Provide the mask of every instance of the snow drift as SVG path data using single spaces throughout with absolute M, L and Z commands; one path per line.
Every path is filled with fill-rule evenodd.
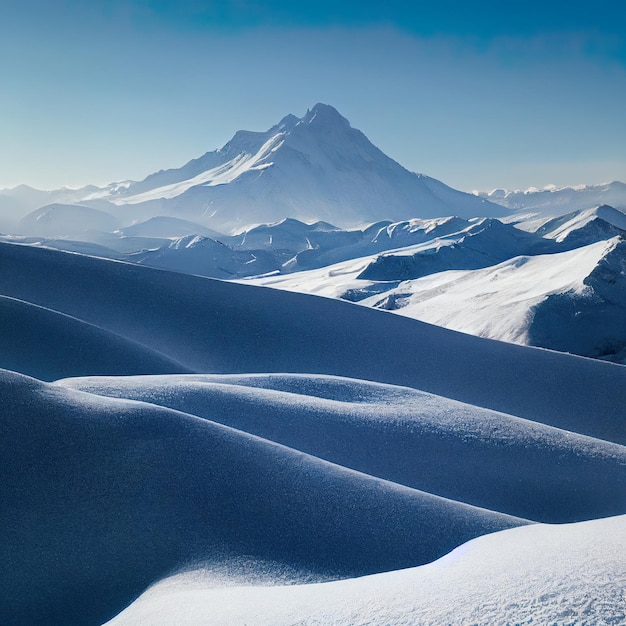
M 0 243 L 0 293 L 72 316 L 154 350 L 191 371 L 209 373 L 297 372 L 329 374 L 412 387 L 428 392 L 612 441 L 625 442 L 623 408 L 626 404 L 626 367 L 482 339 L 345 302 L 156 270 L 140 266 L 21 245 Z M 70 375 L 67 369 L 52 378 Z
M 47 384 L 4 370 L 0 374 L 2 398 L 0 452 L 4 460 L 0 478 L 0 525 L 3 530 L 0 545 L 0 623 L 5 624 L 97 624 L 117 613 L 148 585 L 174 570 L 200 563 L 223 567 L 243 557 L 253 562 L 251 568 L 282 568 L 301 578 L 346 577 L 427 563 L 473 536 L 525 523 L 518 519 L 462 504 L 361 474 L 254 436 L 185 414 L 146 404 L 98 397 Z
M 473 540 L 434 563 L 416 568 L 332 583 L 291 586 L 230 586 L 217 578 L 199 572 L 166 579 L 148 591 L 132 606 L 111 622 L 109 626 L 156 625 L 166 622 L 174 626 L 225 625 L 251 623 L 261 626 L 331 624 L 339 626 L 430 624 L 575 624 L 581 626 L 623 623 L 626 609 L 623 591 L 626 584 L 626 516 L 570 525 L 550 526 L 538 525 L 504 531 Z
M 161 579 L 170 590 L 168 576 L 200 570 L 203 578 L 227 584 L 327 581 L 413 567 L 435 560 L 474 537 L 540 520 L 567 521 L 624 513 L 626 367 L 477 338 L 346 302 L 197 277 L 28 245 L 0 242 L 0 310 L 6 323 L 0 326 L 0 363 L 57 383 L 52 384 L 13 372 L 0 372 L 1 395 L 0 480 L 0 621 L 4 624 L 98 624 L 117 615 L 148 587 Z M 160 620 L 178 620 L 157 588 L 118 619 L 146 621 L 156 605 Z M 552 569 L 539 562 L 542 580 L 557 580 L 557 595 L 587 584 L 583 573 L 567 589 L 557 561 Z M 382 621 L 415 596 L 400 582 L 401 598 L 381 597 Z M 601 561 L 612 539 L 587 543 Z M 537 589 L 518 566 L 515 588 Z M 607 559 L 593 571 L 610 577 L 619 573 Z M 220 607 L 226 623 L 239 620 L 234 607 Z M 519 615 L 494 599 L 494 615 Z M 126 378 L 84 376 L 98 374 L 164 374 Z M 204 590 L 198 597 L 198 616 L 208 607 Z M 308 610 L 296 600 L 286 599 L 285 609 Z M 343 620 L 331 601 L 327 620 Z M 422 609 L 437 616 L 441 606 L 434 601 Z M 259 617 L 278 624 L 283 617 L 270 612 Z M 354 598 L 350 603 L 356 616 L 366 609 Z M 514 598 L 499 578 L 497 593 Z M 549 597 L 536 610 L 552 611 Z M 240 592 L 223 588 L 227 600 Z

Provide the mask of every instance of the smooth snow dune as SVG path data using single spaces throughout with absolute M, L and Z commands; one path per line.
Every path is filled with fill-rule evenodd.
M 0 296 L 0 367 L 29 374 L 45 380 L 54 380 L 63 371 L 69 376 L 92 374 L 97 371 L 103 375 L 110 374 L 127 375 L 151 372 L 155 374 L 174 371 L 185 372 L 187 368 L 150 348 L 61 313 L 5 296 Z
M 0 242 L 0 293 L 63 312 L 158 350 L 197 373 L 291 372 L 329 374 L 406 386 L 611 441 L 626 443 L 626 367 L 473 337 L 398 316 L 341 301 L 185 275 L 101 259 Z
M 217 376 L 182 375 L 178 376 L 97 377 L 66 379 L 57 384 L 101 395 L 145 401 L 213 420 L 357 470 L 415 488 L 482 507 L 543 522 L 567 522 L 626 513 L 626 447 L 594 439 L 410 389 L 339 378 L 289 375 Z
M 148 404 L 104 398 L 55 386 L 3 370 L 0 374 L 1 409 L 0 468 L 0 623 L 5 626 L 31 624 L 96 625 L 116 614 L 151 583 L 182 567 L 198 564 L 227 568 L 228 559 L 246 559 L 250 570 L 267 568 L 269 563 L 312 579 L 355 576 L 422 564 L 441 556 L 472 537 L 526 523 L 521 520 L 448 500 L 355 472 L 288 448 L 206 420 Z
M 232 626 L 244 624 L 259 626 L 315 625 L 350 626 L 380 625 L 391 626 L 426 626 L 518 624 L 549 624 L 587 626 L 626 624 L 626 516 L 559 526 L 537 525 L 504 531 L 472 540 L 434 563 L 416 568 L 343 581 L 309 585 L 265 587 L 261 586 L 217 587 L 218 582 L 198 572 L 162 580 L 106 626 L 154 626 L 164 624 L 171 626 Z

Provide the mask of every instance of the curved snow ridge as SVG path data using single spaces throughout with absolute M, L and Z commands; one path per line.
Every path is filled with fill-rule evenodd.
M 542 236 L 553 239 L 558 242 L 567 242 L 583 236 L 585 230 L 590 230 L 596 222 L 596 229 L 602 228 L 607 231 L 613 230 L 613 237 L 621 231 L 626 231 L 626 214 L 607 205 L 602 205 L 589 209 L 577 211 L 546 220 L 534 231 Z
M 508 514 L 544 522 L 567 522 L 626 513 L 622 495 L 626 492 L 626 447 L 409 389 L 334 377 L 281 375 L 231 376 L 177 376 L 97 377 L 66 379 L 55 384 L 100 395 L 148 402 L 212 420 L 362 472 L 440 496 Z
M 524 520 L 473 507 L 362 474 L 232 428 L 172 410 L 140 402 L 107 398 L 44 383 L 12 372 L 0 371 L 1 424 L 0 454 L 4 460 L 0 485 L 2 537 L 0 543 L 2 556 L 0 616 L 1 624 L 99 624 L 113 616 L 156 579 L 193 563 L 224 564 L 230 558 L 246 557 L 261 563 L 272 562 L 316 580 L 365 574 L 412 566 L 434 560 L 469 539 L 482 534 L 525 524 Z
M 0 293 L 58 310 L 155 349 L 196 372 L 215 373 L 293 372 L 334 375 L 406 386 L 614 442 L 625 443 L 626 367 L 588 359 L 482 339 L 341 301 L 173 273 L 140 266 L 38 248 L 0 243 Z
M 0 295 L 0 367 L 30 374 L 46 380 L 55 380 L 63 370 L 69 376 L 91 373 L 127 375 L 151 372 L 155 374 L 175 371 L 188 372 L 188 368 L 154 349 L 66 314 L 11 297 Z
M 416 568 L 331 583 L 288 586 L 223 586 L 208 572 L 191 572 L 160 581 L 106 626 L 155 626 L 165 623 L 175 626 L 231 626 L 248 623 L 263 626 L 311 625 L 358 626 L 381 624 L 389 626 L 469 624 L 575 624 L 582 626 L 623 623 L 626 612 L 626 516 L 567 525 L 537 525 L 499 532 L 470 541 L 434 563 Z

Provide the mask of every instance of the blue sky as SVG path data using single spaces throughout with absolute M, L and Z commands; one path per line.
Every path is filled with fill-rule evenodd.
M 127 178 L 140 179 L 158 169 L 177 166 L 225 143 L 237 129 L 265 130 L 289 112 L 300 116 L 317 101 L 333 105 L 380 148 L 409 169 L 430 175 L 460 189 L 578 184 L 626 179 L 626 0 L 501 3 L 440 1 L 436 3 L 388 1 L 377 3 L 320 0 L 308 3 L 237 0 L 218 2 L 158 0 L 57 0 L 2 0 L 0 14 L 0 188 L 24 183 L 43 188 L 108 182 Z

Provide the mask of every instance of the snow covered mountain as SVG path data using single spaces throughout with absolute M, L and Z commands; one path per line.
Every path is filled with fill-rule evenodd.
M 18 210 L 20 206 L 34 208 L 32 203 L 75 202 L 113 213 L 124 226 L 161 215 L 191 220 L 218 231 L 227 232 L 253 224 L 274 222 L 288 217 L 306 221 L 325 220 L 342 227 L 362 225 L 384 219 L 396 221 L 416 217 L 440 217 L 450 215 L 466 217 L 498 215 L 507 211 L 483 198 L 457 191 L 426 175 L 409 172 L 378 149 L 331 106 L 318 103 L 300 119 L 290 114 L 266 132 L 240 131 L 222 148 L 192 160 L 180 168 L 160 171 L 139 182 L 113 183 L 104 188 L 86 187 L 82 189 L 41 192 L 26 187 L 0 191 L 0 198 Z
M 537 521 L 576 522 L 626 513 L 623 495 L 626 484 L 626 366 L 481 339 L 351 303 L 194 276 L 23 244 L 0 243 L 0 291 L 4 315 L 0 330 L 0 365 L 22 372 L 1 371 L 0 546 L 0 622 L 4 624 L 99 624 L 118 615 L 119 623 L 185 623 L 185 605 L 178 604 L 180 580 L 191 591 L 187 576 L 221 589 L 225 623 L 239 623 L 228 593 L 243 593 L 243 612 L 250 618 L 242 585 L 319 582 L 419 567 L 484 534 L 525 527 Z M 535 615 L 550 615 L 568 599 L 571 619 L 583 624 L 589 608 L 578 603 L 585 589 L 618 598 L 624 562 L 613 557 L 623 526 L 618 519 L 571 527 L 557 551 L 535 552 L 516 567 L 513 555 L 500 568 L 493 615 L 522 615 L 510 603 L 536 591 L 526 571 L 533 566 L 555 595 L 536 599 Z M 534 535 L 501 535 L 470 547 L 474 570 L 488 571 L 496 549 L 521 555 L 532 541 L 549 541 L 550 527 L 537 526 Z M 382 593 L 376 612 L 408 604 L 436 623 L 442 604 L 417 596 L 410 582 L 419 571 L 399 572 L 396 601 Z M 563 577 L 563 558 L 578 561 L 583 550 L 594 563 L 593 576 Z M 432 577 L 432 585 L 456 594 L 457 576 L 472 586 L 477 577 L 461 573 Z M 285 606 L 302 621 L 307 609 L 285 589 Z M 205 615 L 213 596 L 202 589 L 196 597 L 196 615 Z M 608 620 L 620 609 L 620 601 L 597 607 L 592 614 Z M 364 610 L 357 593 L 342 605 L 354 615 Z M 282 623 L 273 613 L 260 609 L 259 623 Z M 156 583 L 155 592 L 121 613 L 139 594 Z M 474 605 L 447 605 L 459 618 Z M 173 594 L 175 605 L 160 594 L 164 588 Z M 328 617 L 335 615 L 329 595 Z
M 145 207 L 152 215 L 165 214 L 189 217 L 218 230 L 229 231 L 250 224 L 272 222 L 289 217 L 305 221 L 325 220 L 340 226 L 356 226 L 387 218 L 395 221 L 415 217 L 436 217 L 454 214 L 469 217 L 501 214 L 503 209 L 480 198 L 451 189 L 442 183 L 425 175 L 411 173 L 385 155 L 331 106 L 318 103 L 300 119 L 290 114 L 266 132 L 240 131 L 222 148 L 191 161 L 179 169 L 160 171 L 105 198 L 130 212 Z
M 532 188 L 524 191 L 513 191 L 505 189 L 496 189 L 489 192 L 479 192 L 479 196 L 515 211 L 525 210 L 554 216 L 575 211 L 588 209 L 601 205 L 608 205 L 620 209 L 626 209 L 626 184 L 618 181 L 597 185 L 582 185 L 574 187 L 561 187 L 549 186 L 543 189 Z
M 106 232 L 114 231 L 118 225 L 116 218 L 109 213 L 88 207 L 79 205 L 55 203 L 41 207 L 25 216 L 18 223 L 17 232 L 26 235 L 33 235 L 47 237 L 65 237 L 70 238 L 90 230 Z
M 514 246 L 497 247 L 486 238 L 476 236 L 476 244 L 470 239 L 469 245 L 458 237 L 346 261 L 318 269 L 287 274 L 245 279 L 254 284 L 345 299 L 463 332 L 498 340 L 548 348 L 626 363 L 626 249 L 622 231 L 621 235 L 569 250 L 567 237 L 561 244 L 566 251 L 560 252 L 556 246 L 546 254 L 538 253 L 545 243 L 518 241 L 518 245 L 535 245 L 536 255 L 507 256 L 506 252 L 515 250 Z M 481 251 L 479 245 L 488 242 L 487 248 Z M 498 250 L 505 260 L 498 262 Z

